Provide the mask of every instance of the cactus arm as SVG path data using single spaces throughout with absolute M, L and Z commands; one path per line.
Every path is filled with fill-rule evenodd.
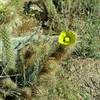
M 3 44 L 5 51 L 6 56 L 5 54 L 6 57 L 7 63 L 7 71 L 14 70 L 15 70 L 15 58 L 14 51 L 12 45 L 11 38 L 10 34 L 11 36 L 10 32 L 10 28 L 9 30 L 7 26 L 3 26 L 0 31 L 1 36 L 0 34 L 1 37 L 0 37 L 3 43 Z M 4 53 L 4 52 L 3 51 L 3 53 Z

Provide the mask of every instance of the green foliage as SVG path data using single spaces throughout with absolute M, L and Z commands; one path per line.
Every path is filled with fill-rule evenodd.
M 100 44 L 99 46 L 100 40 L 100 20 L 94 17 L 90 19 L 87 19 L 82 30 L 80 30 L 81 28 L 79 22 L 78 25 L 79 23 L 78 31 L 80 35 L 80 41 L 79 39 L 80 43 L 78 43 L 77 47 L 75 52 L 77 56 L 88 57 L 100 58 L 100 51 L 99 53 L 100 49 Z
M 64 0 L 65 3 L 63 3 L 66 9 L 65 10 L 67 9 L 67 12 L 70 14 L 76 15 L 78 17 L 85 17 L 89 15 L 98 13 L 99 5 L 100 5 L 100 1 L 98 0 L 87 0 L 89 1 L 85 0 Z

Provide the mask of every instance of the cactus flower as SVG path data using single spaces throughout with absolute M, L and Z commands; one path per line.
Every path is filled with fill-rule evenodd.
M 71 45 L 76 43 L 77 38 L 77 34 L 75 32 L 71 31 L 62 31 L 59 37 L 58 42 L 61 44 L 66 46 Z

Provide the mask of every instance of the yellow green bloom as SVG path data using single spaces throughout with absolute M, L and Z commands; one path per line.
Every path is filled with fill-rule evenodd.
M 59 37 L 58 41 L 60 44 L 68 46 L 69 45 L 75 44 L 77 39 L 77 34 L 75 32 L 71 31 L 62 31 Z

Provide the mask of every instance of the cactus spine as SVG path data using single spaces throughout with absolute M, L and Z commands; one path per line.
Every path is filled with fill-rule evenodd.
M 7 63 L 7 70 L 9 71 L 10 70 L 14 70 L 15 68 L 15 58 L 12 46 L 10 33 L 11 31 L 9 27 L 7 29 L 7 26 L 3 26 L 1 29 L 1 37 L 5 51 Z
M 11 12 L 12 14 L 11 8 L 10 10 L 10 6 L 6 5 L 1 2 L 0 3 L 0 19 L 1 17 L 0 22 L 1 20 L 0 27 L 0 37 L 3 43 L 4 49 L 3 54 L 5 51 L 5 56 L 7 63 L 7 67 L 6 71 L 8 72 L 12 70 L 15 70 L 15 58 L 14 51 L 12 47 L 11 39 L 11 35 L 10 37 L 12 30 L 11 23 L 13 19 L 11 18 L 13 18 Z

